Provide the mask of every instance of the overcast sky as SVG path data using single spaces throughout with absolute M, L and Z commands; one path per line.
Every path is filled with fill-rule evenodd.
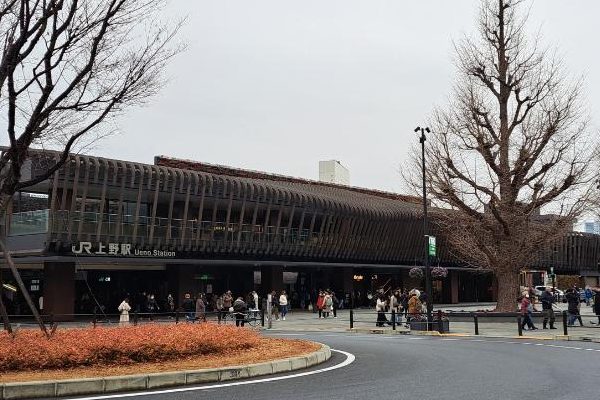
M 295 1 L 273 0 L 172 0 L 167 13 L 173 17 L 189 16 L 181 35 L 188 45 L 187 51 L 176 58 L 168 68 L 169 84 L 148 106 L 131 112 L 120 120 L 121 133 L 102 141 L 91 153 L 102 156 L 151 163 L 154 155 L 160 154 L 314 179 L 318 179 L 318 160 L 337 159 L 350 169 L 352 185 L 400 192 L 403 185 L 398 171 L 412 144 L 418 142 L 412 129 L 424 121 L 435 104 L 444 104 L 453 83 L 452 40 L 474 31 L 478 0 L 385 1 L 381 0 L 311 0 Z M 536 0 L 531 11 L 531 27 L 541 27 L 546 43 L 558 46 L 572 74 L 586 76 L 588 101 L 594 129 L 598 129 L 600 105 L 599 32 L 600 0 Z

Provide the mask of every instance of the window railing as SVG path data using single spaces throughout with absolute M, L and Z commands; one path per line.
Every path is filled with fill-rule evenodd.
M 52 235 L 92 235 L 128 237 L 136 241 L 148 242 L 150 238 L 154 241 L 177 243 L 194 243 L 198 241 L 208 243 L 224 243 L 230 245 L 237 243 L 271 243 L 293 245 L 313 245 L 318 243 L 319 235 L 317 231 L 312 233 L 307 229 L 287 228 L 259 225 L 192 220 L 174 219 L 142 216 L 109 214 L 103 214 L 91 212 L 78 212 L 70 213 L 64 210 L 55 212 L 52 219 L 51 229 Z
M 16 213 L 12 214 L 10 221 L 10 224 L 8 236 L 32 235 L 35 234 L 43 234 L 48 232 L 49 222 L 49 210 L 45 209 L 46 210 L 40 210 Z

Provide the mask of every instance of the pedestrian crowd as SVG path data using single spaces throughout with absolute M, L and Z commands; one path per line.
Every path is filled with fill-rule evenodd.
M 381 289 L 376 295 L 375 309 L 377 314 L 376 326 L 381 327 L 385 325 L 391 325 L 395 322 L 395 324 L 401 326 L 404 318 L 406 326 L 409 326 L 412 321 L 423 321 L 422 317 L 427 311 L 427 306 L 428 300 L 426 292 L 415 288 L 409 290 L 405 288 L 402 289 L 398 288 L 388 295 Z M 395 321 L 388 319 L 386 313 L 393 313 Z
M 537 312 L 536 303 L 538 299 L 542 306 L 542 313 L 543 317 L 542 324 L 543 329 L 557 329 L 555 326 L 555 307 L 560 309 L 557 305 L 559 298 L 555 289 L 547 286 L 540 296 L 536 296 L 534 289 L 530 287 L 522 293 L 517 300 L 519 304 L 519 311 L 522 318 L 520 327 L 524 330 L 537 330 L 532 317 L 533 312 Z M 564 300 L 567 304 L 567 326 L 574 327 L 576 320 L 582 327 L 584 324 L 581 315 L 581 304 L 584 303 L 589 306 L 593 305 L 593 310 L 598 319 L 598 325 L 600 325 L 600 288 L 592 288 L 588 286 L 583 290 L 575 286 L 564 291 Z M 593 320 L 591 324 L 596 324 Z

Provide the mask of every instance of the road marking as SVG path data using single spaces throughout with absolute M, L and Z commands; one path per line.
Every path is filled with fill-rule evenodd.
M 276 333 L 277 336 L 306 336 L 306 334 L 294 333 Z
M 143 392 L 96 396 L 80 398 L 81 397 L 75 398 L 78 400 L 98 400 L 124 398 L 150 396 L 173 393 L 197 391 L 237 386 L 256 384 L 291 379 L 327 372 L 348 366 L 354 362 L 356 357 L 351 353 L 340 350 L 331 349 L 332 352 L 336 352 L 345 355 L 346 359 L 342 362 L 333 366 L 312 371 L 304 372 L 291 375 L 280 376 L 244 381 L 226 383 L 197 387 L 187 387 L 172 389 L 156 390 Z

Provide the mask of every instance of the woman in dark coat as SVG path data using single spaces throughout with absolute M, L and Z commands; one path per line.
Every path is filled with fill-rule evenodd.
M 600 288 L 594 288 L 593 291 L 594 297 L 594 301 L 593 310 L 595 314 L 598 318 L 598 323 L 600 326 Z

